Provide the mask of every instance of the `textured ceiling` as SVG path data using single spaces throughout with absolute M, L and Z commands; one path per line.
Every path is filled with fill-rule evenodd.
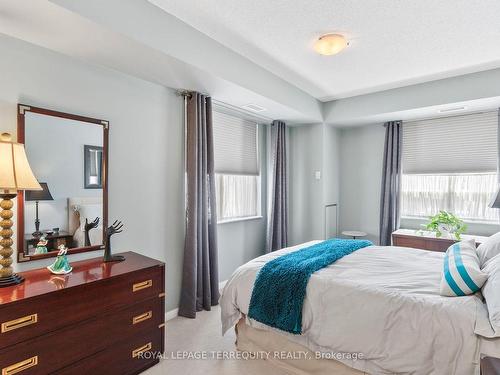
M 327 100 L 357 95 L 483 70 L 500 66 L 500 1 L 494 0 L 253 0 L 147 0 L 171 14 L 321 100 Z M 339 55 L 327 57 L 316 55 L 312 49 L 313 42 L 320 34 L 328 32 L 339 32 L 346 35 L 351 45 Z

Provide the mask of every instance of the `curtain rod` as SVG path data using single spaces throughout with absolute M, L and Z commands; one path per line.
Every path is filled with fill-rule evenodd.
M 212 102 L 214 106 L 237 112 L 245 116 L 250 117 L 257 119 L 262 120 L 269 124 L 273 122 L 273 119 L 244 109 L 212 98 Z M 191 98 L 193 91 L 188 90 L 184 89 L 175 90 L 176 95 L 185 97 L 186 98 Z M 210 96 L 209 94 L 203 93 L 203 95 Z
M 174 91 L 177 96 L 181 96 L 190 98 L 192 96 L 192 92 L 188 90 L 180 89 Z

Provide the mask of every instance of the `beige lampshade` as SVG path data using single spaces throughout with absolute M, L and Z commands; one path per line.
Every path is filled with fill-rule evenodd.
M 42 189 L 34 175 L 28 162 L 24 147 L 22 144 L 12 142 L 11 139 L 10 134 L 4 132 L 0 137 L 0 190 L 8 191 L 27 190 L 40 190 Z

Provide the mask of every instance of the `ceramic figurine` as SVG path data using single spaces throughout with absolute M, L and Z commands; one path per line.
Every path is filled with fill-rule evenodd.
M 121 221 L 116 220 L 111 226 L 107 228 L 105 235 L 106 235 L 105 239 L 105 243 L 104 262 L 108 262 L 121 261 L 125 260 L 125 257 L 120 255 L 111 255 L 111 245 L 110 240 L 112 235 L 117 233 L 121 233 L 122 231 L 123 225 Z
M 44 236 L 41 236 L 39 240 L 36 247 L 34 254 L 35 255 L 42 254 L 46 254 L 48 251 L 47 247 L 46 247 L 48 242 Z
M 72 267 L 71 267 L 67 258 L 67 248 L 63 245 L 59 245 L 59 250 L 56 261 L 51 265 L 47 267 L 52 274 L 66 274 L 71 272 L 72 271 Z

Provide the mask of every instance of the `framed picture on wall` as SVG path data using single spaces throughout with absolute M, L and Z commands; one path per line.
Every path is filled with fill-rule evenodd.
M 100 146 L 84 145 L 84 189 L 102 189 L 103 152 L 103 148 Z

